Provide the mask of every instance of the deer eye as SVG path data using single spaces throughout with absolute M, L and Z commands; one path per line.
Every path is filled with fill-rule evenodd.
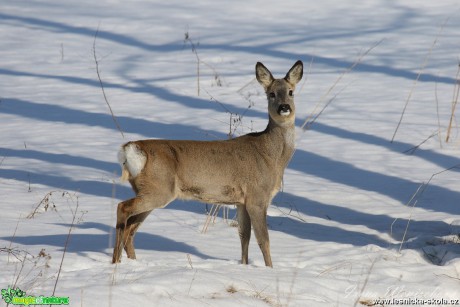
M 275 98 L 275 96 L 276 96 L 274 92 L 270 92 L 272 93 L 269 93 L 269 98 Z
M 293 96 L 293 91 L 291 90 L 289 90 L 289 96 Z

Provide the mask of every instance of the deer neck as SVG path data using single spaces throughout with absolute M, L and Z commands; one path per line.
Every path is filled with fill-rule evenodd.
M 266 135 L 272 151 L 273 155 L 279 155 L 279 158 L 288 162 L 292 156 L 295 146 L 295 126 L 294 121 L 288 121 L 281 123 L 274 120 L 269 116 L 269 122 L 265 131 L 264 131 Z

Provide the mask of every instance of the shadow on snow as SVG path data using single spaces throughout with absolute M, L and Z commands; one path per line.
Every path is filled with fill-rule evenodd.
M 75 228 L 71 235 L 68 243 L 67 252 L 79 254 L 83 255 L 90 252 L 106 253 L 106 249 L 112 249 L 113 247 L 109 245 L 110 232 L 111 228 L 105 224 L 90 222 L 74 225 Z M 194 247 L 183 242 L 179 242 L 157 235 L 139 231 L 136 235 L 135 242 L 136 249 L 186 253 L 194 255 L 203 259 L 216 259 L 199 251 Z M 36 235 L 5 237 L 0 239 L 24 245 L 44 245 L 60 247 L 64 248 L 67 238 L 68 229 L 72 225 L 66 224 L 56 224 L 65 227 L 61 234 L 45 235 Z M 104 234 L 88 234 L 78 233 L 78 229 L 92 229 L 92 228 L 107 232 Z
M 297 150 L 289 167 L 307 174 L 357 188 L 364 191 L 370 191 L 385 195 L 405 204 L 420 184 L 402 178 L 361 169 L 350 164 L 330 159 L 302 150 Z M 400 241 L 408 219 L 399 219 L 394 224 L 394 218 L 384 215 L 373 215 L 334 205 L 321 203 L 282 192 L 274 201 L 285 198 L 303 214 L 330 220 L 349 225 L 361 225 L 382 233 L 388 233 L 393 223 L 392 237 Z M 101 127 L 115 130 L 111 117 L 107 114 L 94 113 L 48 104 L 40 104 L 18 99 L 2 99 L 0 113 L 10 114 L 45 121 Z M 334 242 L 359 246 L 371 244 L 387 247 L 391 244 L 375 235 L 311 223 L 303 223 L 293 218 L 269 217 L 269 222 L 273 230 L 283 231 L 304 239 Z M 106 197 L 112 194 L 112 183 L 90 180 L 75 180 L 62 176 L 1 168 L 0 178 L 43 184 L 53 187 Z M 314 59 L 315 63 L 340 68 L 351 67 L 352 62 L 310 54 L 286 52 L 279 49 L 279 44 L 251 46 L 234 44 L 220 45 L 201 42 L 200 49 L 217 50 L 255 54 L 290 59 Z M 66 154 L 54 154 L 25 149 L 21 150 L 0 148 L 0 156 L 21 158 L 86 167 L 111 172 L 119 169 L 118 164 Z M 206 108 L 222 112 L 221 107 L 204 99 L 177 94 L 160 87 L 145 83 L 134 86 L 104 82 L 105 88 L 115 88 L 134 93 L 145 93 L 164 100 L 177 102 L 191 108 Z M 157 138 L 171 138 L 197 128 L 180 124 L 171 125 L 122 116 L 117 117 L 124 131 Z M 397 152 L 414 146 L 400 142 L 391 143 L 387 140 L 376 136 L 353 132 L 315 122 L 312 129 L 323 133 L 378 146 Z M 0 13 L 0 22 L 17 22 L 59 32 L 71 33 L 93 38 L 97 30 L 86 27 L 77 27 L 58 22 L 31 17 L 21 17 Z M 94 235 L 72 234 L 69 252 L 104 251 L 110 231 L 110 226 L 97 223 L 85 223 L 77 227 L 93 227 L 108 233 Z M 139 231 L 136 242 L 136 248 L 186 252 L 202 258 L 210 258 L 189 245 Z M 439 198 L 437 203 L 420 201 L 417 207 L 454 214 L 460 214 L 460 209 L 456 205 L 460 199 L 460 193 L 432 184 L 427 191 Z M 154 52 L 168 52 L 182 50 L 183 42 L 160 45 L 151 44 L 125 35 L 99 30 L 98 38 Z M 28 76 L 100 88 L 99 81 L 72 76 L 59 76 L 0 69 L 0 74 L 16 77 Z M 449 234 L 452 228 L 444 222 L 411 220 L 409 230 L 409 237 L 422 234 L 441 235 Z M 413 80 L 417 77 L 417 72 L 373 64 L 360 63 L 356 71 L 379 73 L 385 75 Z M 45 245 L 63 246 L 67 235 L 65 230 L 62 234 L 43 236 L 28 236 L 2 239 L 28 245 Z M 420 148 L 415 155 L 445 168 L 460 163 L 460 159 Z M 453 78 L 424 74 L 418 82 L 456 83 Z M 117 186 L 117 191 L 124 199 L 133 194 L 128 186 Z M 191 204 L 186 207 L 172 204 L 171 209 L 196 210 L 201 207 Z M 232 112 L 243 114 L 247 109 L 223 104 Z M 266 119 L 266 113 L 249 110 L 248 115 Z M 227 137 L 223 134 L 218 134 L 223 140 Z M 303 121 L 297 120 L 297 126 L 301 125 Z M 313 33 L 308 39 L 314 39 Z

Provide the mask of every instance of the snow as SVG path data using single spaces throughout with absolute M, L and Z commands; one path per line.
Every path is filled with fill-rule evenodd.
M 377 299 L 460 299 L 460 155 L 458 125 L 454 122 L 449 143 L 446 138 L 458 74 L 460 4 L 456 1 L 319 1 L 315 2 L 283 1 L 115 1 L 26 1 L 2 1 L 0 15 L 0 194 L 3 199 L 0 220 L 0 290 L 15 285 L 30 295 L 51 296 L 57 279 L 56 296 L 68 296 L 72 306 L 236 306 L 351 306 L 370 305 Z M 203 234 L 207 218 L 205 204 L 177 201 L 151 214 L 135 238 L 137 261 L 123 257 L 119 265 L 111 265 L 117 203 L 134 195 L 127 184 L 120 183 L 117 153 L 122 142 L 144 138 L 216 140 L 264 129 L 267 123 L 266 98 L 254 75 L 255 62 L 263 62 L 275 76 L 282 77 L 298 58 L 304 62 L 304 78 L 296 89 L 297 150 L 285 173 L 283 188 L 267 212 L 274 269 L 266 268 L 254 236 L 249 247 L 250 265 L 240 265 L 240 243 L 233 221 L 235 209 L 231 207 L 227 219 L 221 213 Z M 125 137 L 118 131 L 103 96 L 96 70 L 94 50 L 107 99 Z M 307 118 L 318 116 L 305 132 L 301 127 Z M 393 142 L 391 141 L 407 100 L 407 107 Z M 200 61 L 199 96 L 197 82 L 197 57 Z M 184 41 L 186 32 L 191 40 Z

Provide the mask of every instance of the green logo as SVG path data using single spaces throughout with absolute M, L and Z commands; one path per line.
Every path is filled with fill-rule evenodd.
M 8 289 L 2 289 L 1 292 L 2 298 L 7 304 L 18 305 L 26 305 L 24 306 L 32 305 L 69 305 L 69 297 L 54 297 L 56 296 L 46 297 L 41 295 L 37 297 L 33 296 L 26 296 L 26 293 L 18 288 L 14 289 L 8 286 Z

